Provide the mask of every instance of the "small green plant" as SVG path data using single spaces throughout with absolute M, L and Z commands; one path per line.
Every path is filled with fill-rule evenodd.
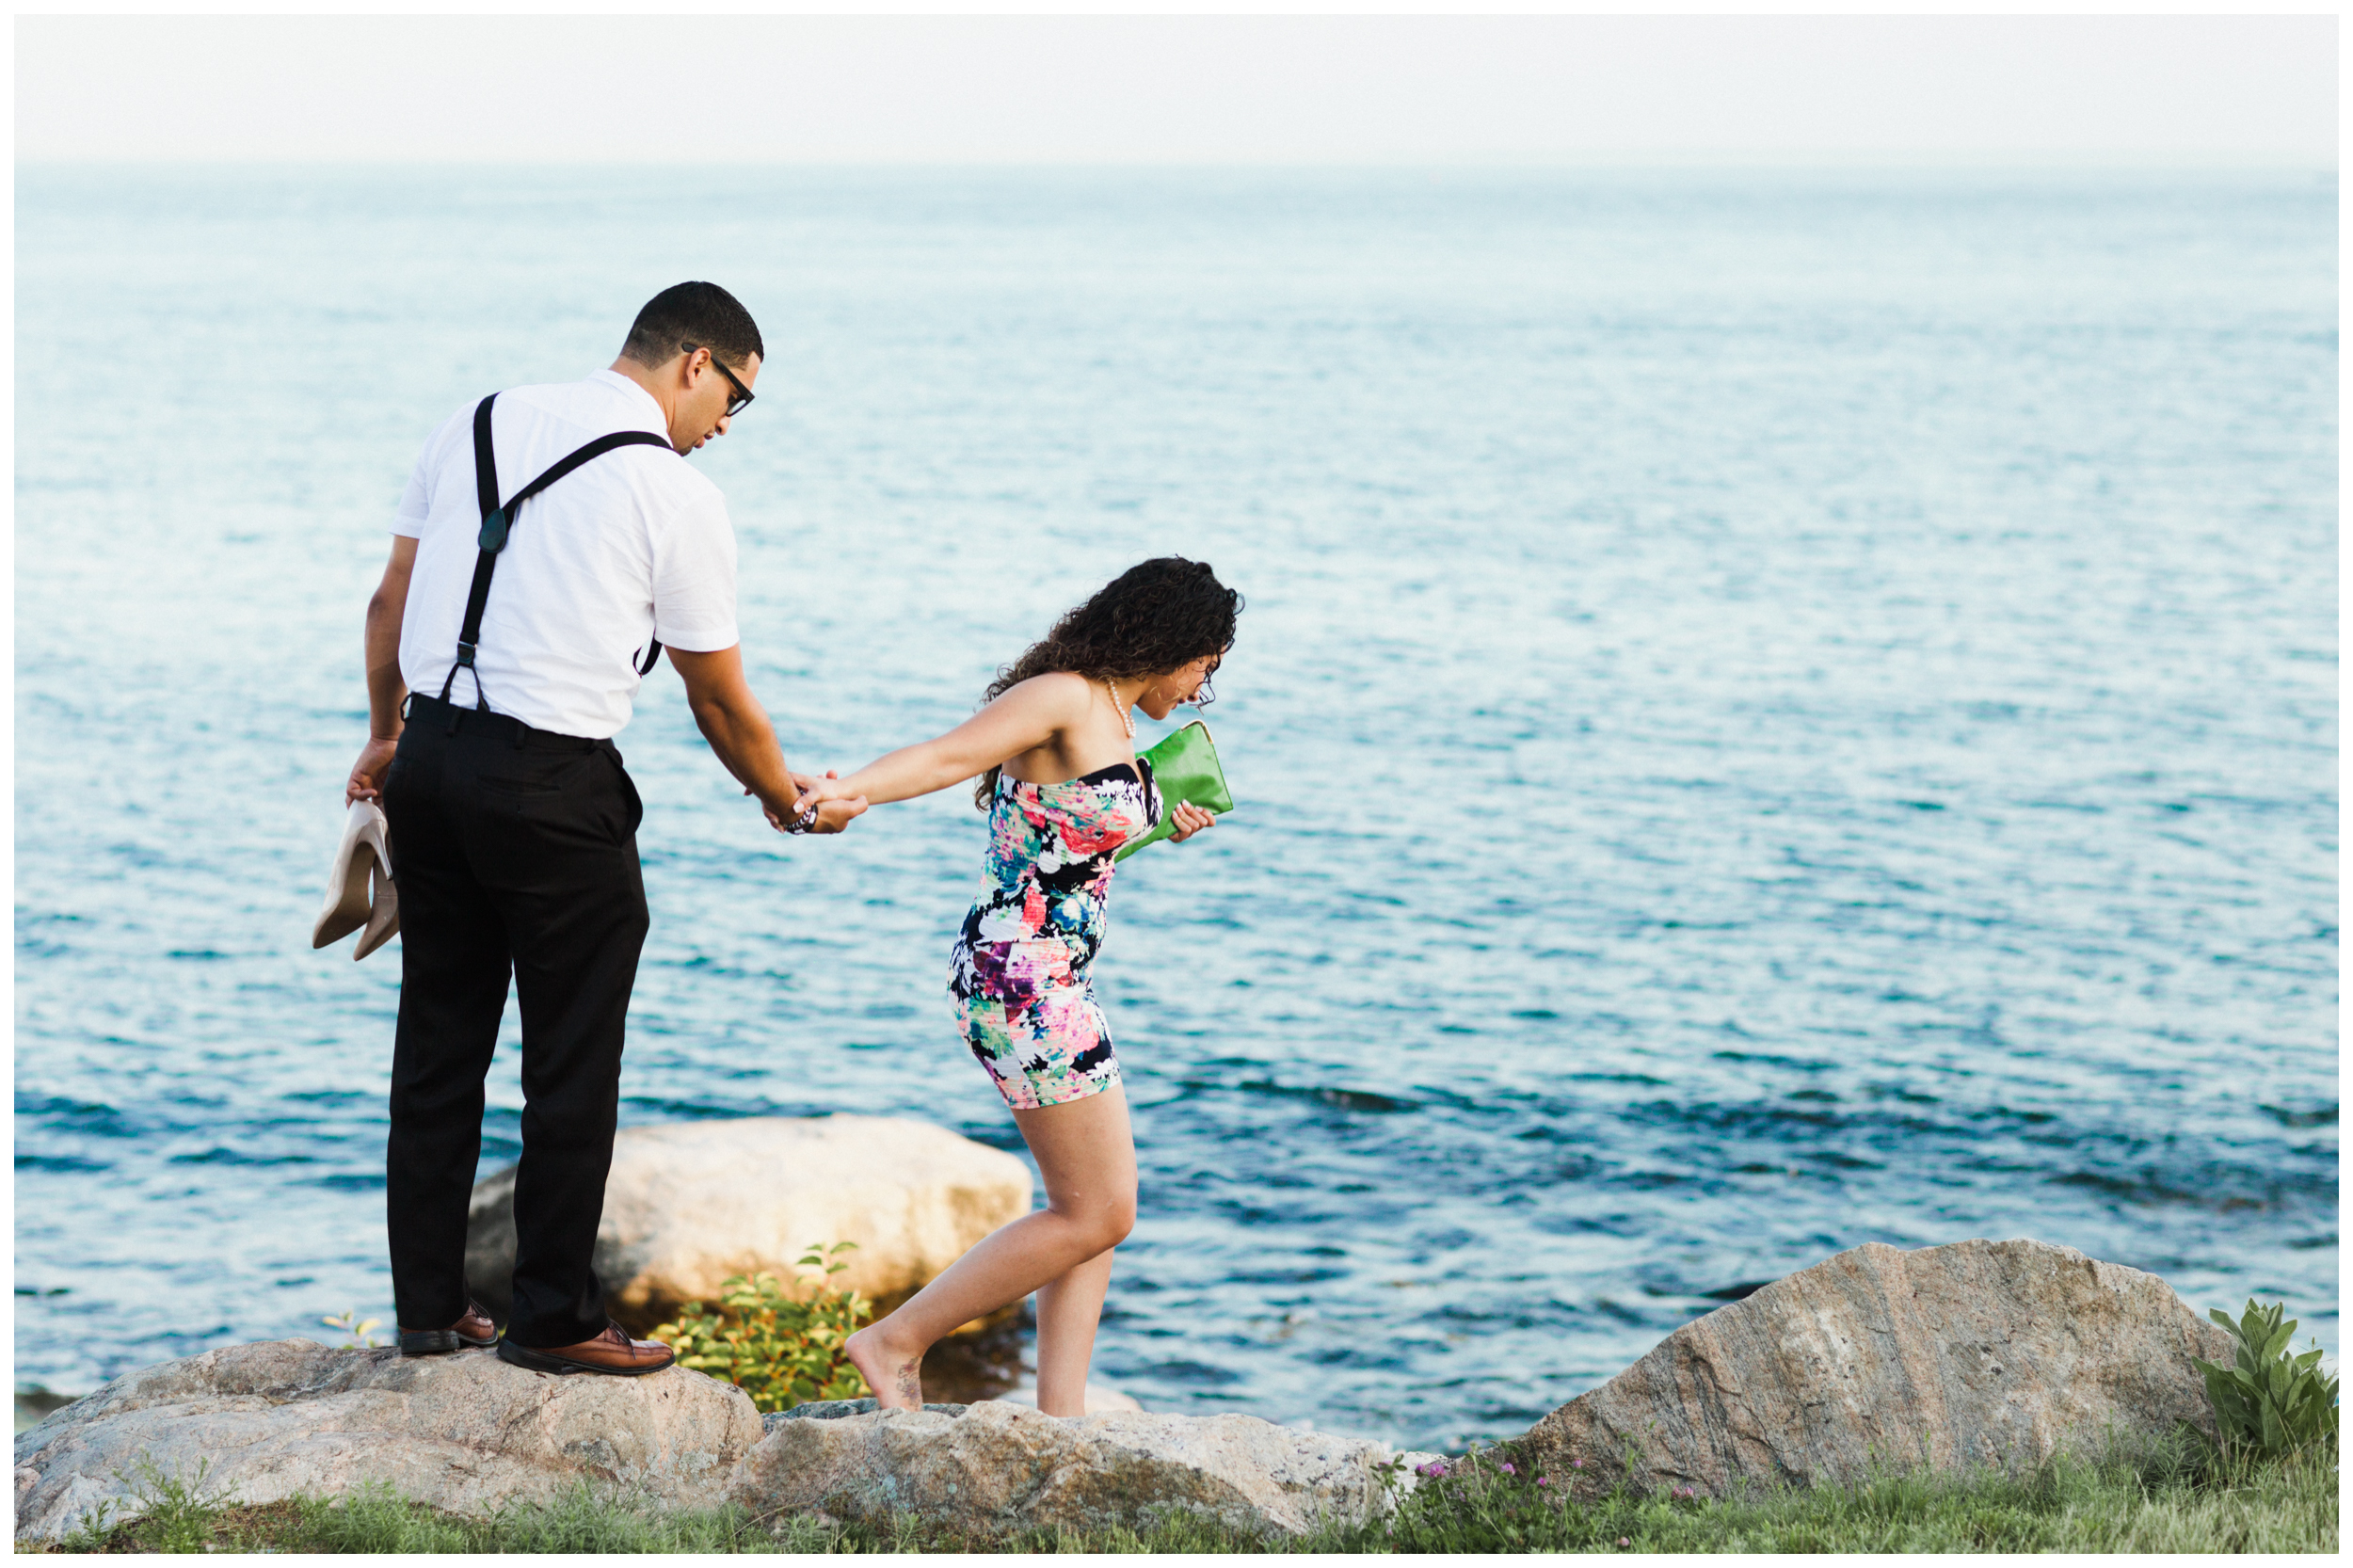
M 368 1349 L 382 1348 L 382 1342 L 372 1336 L 371 1331 L 379 1326 L 379 1320 L 359 1320 L 356 1307 L 342 1315 L 323 1317 L 321 1320 L 325 1326 L 344 1331 L 349 1336 L 343 1348 L 358 1348 Z
M 826 1281 L 849 1266 L 834 1257 L 855 1246 L 843 1241 L 829 1247 L 813 1246 L 797 1261 L 800 1269 L 822 1268 L 819 1278 L 797 1278 L 798 1294 L 770 1272 L 724 1281 L 718 1311 L 708 1311 L 700 1302 L 688 1304 L 674 1321 L 655 1327 L 652 1336 L 675 1348 L 680 1365 L 738 1384 L 764 1414 L 812 1401 L 865 1397 L 870 1391 L 863 1378 L 842 1353 L 842 1345 L 872 1313 L 873 1304 L 855 1290 L 835 1291 Z
M 117 1507 L 113 1498 L 100 1498 L 81 1516 L 75 1528 L 64 1534 L 59 1543 L 60 1551 L 74 1553 L 93 1553 L 105 1551 L 107 1536 L 117 1528 L 108 1521 Z
M 2281 1460 L 2311 1451 L 2333 1456 L 2337 1450 L 2339 1380 L 2319 1370 L 2322 1352 L 2316 1342 L 2311 1350 L 2291 1359 L 2288 1350 L 2297 1320 L 2283 1320 L 2284 1303 L 2263 1307 L 2250 1298 L 2238 1322 L 2217 1308 L 2209 1314 L 2234 1340 L 2234 1364 L 2227 1367 L 2193 1357 L 2204 1380 L 2217 1420 L 2221 1453 Z
M 129 1471 L 118 1472 L 142 1508 L 146 1531 L 155 1543 L 152 1550 L 167 1553 L 196 1553 L 204 1549 L 215 1515 L 231 1499 L 213 1495 L 208 1485 L 210 1458 L 200 1460 L 193 1479 L 165 1474 L 151 1456 L 142 1454 Z

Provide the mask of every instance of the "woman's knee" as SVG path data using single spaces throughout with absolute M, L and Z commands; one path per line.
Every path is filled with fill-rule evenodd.
M 1135 1192 L 1131 1190 L 1106 1204 L 1096 1216 L 1096 1231 L 1104 1251 L 1122 1243 L 1131 1234 L 1136 1223 L 1137 1208 Z
M 1087 1204 L 1066 1207 L 1049 1202 L 1049 1207 L 1079 1230 L 1090 1256 L 1110 1250 L 1125 1240 L 1133 1230 L 1136 1219 L 1136 1202 L 1134 1192 L 1130 1192 Z

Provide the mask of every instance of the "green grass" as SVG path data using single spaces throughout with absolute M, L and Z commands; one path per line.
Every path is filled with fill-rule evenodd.
M 552 1505 L 511 1507 L 485 1519 L 451 1516 L 376 1489 L 333 1502 L 307 1497 L 254 1507 L 205 1495 L 204 1486 L 148 1477 L 151 1511 L 137 1521 L 88 1532 L 56 1549 L 70 1551 L 551 1552 L 2336 1552 L 2338 1544 L 2337 1476 L 2330 1463 L 2210 1466 L 2187 1446 L 2166 1442 L 2088 1459 L 2061 1456 L 2027 1473 L 1886 1476 L 1848 1487 L 1767 1492 L 1731 1502 L 1617 1495 L 1580 1504 L 1481 1462 L 1414 1494 L 1387 1524 L 1330 1529 L 1302 1540 L 1261 1543 L 1198 1520 L 1178 1519 L 1144 1531 L 1028 1531 L 990 1538 L 904 1518 L 893 1528 L 820 1524 L 805 1517 L 762 1521 L 738 1509 L 667 1512 L 584 1488 Z

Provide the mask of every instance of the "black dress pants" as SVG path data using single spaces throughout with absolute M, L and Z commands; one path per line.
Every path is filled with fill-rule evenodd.
M 554 735 L 500 715 L 460 709 L 418 696 L 382 790 L 400 904 L 403 973 L 392 1079 L 387 1219 L 398 1324 L 414 1329 L 447 1328 L 467 1309 L 464 1258 L 469 1205 L 479 1158 L 485 1082 L 512 973 L 521 1022 L 522 1149 L 513 1199 L 518 1245 L 507 1334 L 518 1345 L 543 1349 L 577 1343 L 603 1332 L 608 1318 L 591 1264 L 614 1141 L 625 1017 L 648 918 L 634 835 L 643 808 L 612 743 Z

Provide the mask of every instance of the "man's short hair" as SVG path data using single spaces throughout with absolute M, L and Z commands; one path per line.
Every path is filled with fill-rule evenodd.
M 624 357 L 649 367 L 666 364 L 689 344 L 705 347 L 734 369 L 743 366 L 751 357 L 766 358 L 760 333 L 747 311 L 727 290 L 708 281 L 687 281 L 664 290 L 641 308 L 621 352 Z

